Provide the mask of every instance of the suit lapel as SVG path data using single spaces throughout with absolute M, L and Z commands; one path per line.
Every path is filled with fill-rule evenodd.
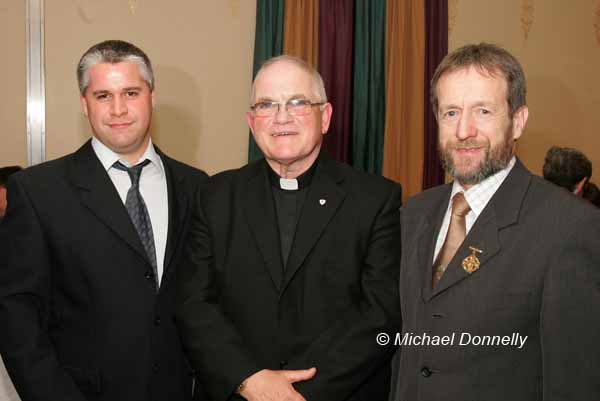
M 303 263 L 309 253 L 319 239 L 323 231 L 333 217 L 346 196 L 346 192 L 338 184 L 344 179 L 338 173 L 335 165 L 325 157 L 321 157 L 304 203 L 297 225 L 296 232 L 285 272 L 284 280 L 281 292 L 282 293 Z
M 255 164 L 248 180 L 242 193 L 247 199 L 245 203 L 244 211 L 251 232 L 262 255 L 269 273 L 275 286 L 278 290 L 281 288 L 283 267 L 281 258 L 280 241 L 274 203 L 270 185 L 267 175 L 267 167 L 266 162 L 260 161 Z
M 89 140 L 75 153 L 70 166 L 70 175 L 73 183 L 79 192 L 81 201 L 96 217 L 126 243 L 147 262 L 147 255 L 136 231 L 115 187 L 94 152 Z
M 418 240 L 418 260 L 415 265 L 421 266 L 422 270 L 421 275 L 422 297 L 425 301 L 431 297 L 432 289 L 432 282 L 433 256 L 437 239 L 448 204 L 451 191 L 451 185 L 447 185 L 445 190 L 441 192 L 441 195 L 427 209 L 436 211 L 431 216 L 425 215 L 422 223 Z
M 479 274 L 484 274 L 486 269 L 493 268 L 490 262 L 501 250 L 501 245 L 499 241 L 499 233 L 502 229 L 517 223 L 523 200 L 527 192 L 531 179 L 531 175 L 517 158 L 516 164 L 484 209 L 455 255 L 438 284 L 427 299 L 429 300 L 449 288 L 472 275 Z M 477 255 L 480 262 L 479 269 L 469 275 L 462 267 L 462 261 L 472 253 L 469 249 L 470 245 L 479 249 L 483 252 Z
M 480 262 L 479 270 L 485 269 L 489 260 L 500 251 L 500 245 L 498 239 L 498 226 L 495 212 L 493 207 L 486 207 L 465 239 L 457 251 L 439 282 L 431 292 L 428 300 L 471 275 L 462 268 L 462 261 L 472 253 L 468 247 L 475 247 L 483 252 L 476 255 Z M 471 274 L 479 274 L 477 271 Z
M 171 272 L 171 262 L 181 236 L 184 224 L 184 219 L 186 215 L 188 207 L 188 199 L 184 190 L 184 176 L 180 175 L 169 158 L 156 148 L 157 152 L 160 156 L 165 168 L 168 194 L 169 213 L 168 232 L 165 254 L 163 279 L 166 283 L 167 274 Z

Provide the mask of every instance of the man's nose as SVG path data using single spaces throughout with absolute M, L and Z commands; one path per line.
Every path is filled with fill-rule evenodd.
M 287 110 L 287 108 L 285 104 L 278 104 L 278 109 L 275 115 L 275 121 L 278 123 L 286 123 L 292 120 L 292 117 Z
M 473 137 L 477 135 L 477 128 L 472 116 L 470 113 L 462 113 L 461 117 L 458 124 L 456 135 L 458 139 L 463 140 L 470 138 L 468 137 Z
M 128 110 L 126 101 L 117 96 L 115 97 L 114 97 L 111 103 L 111 114 L 115 115 L 116 116 L 121 116 L 127 113 Z

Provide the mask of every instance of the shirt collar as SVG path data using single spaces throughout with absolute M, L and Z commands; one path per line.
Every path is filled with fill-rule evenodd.
M 93 149 L 100 161 L 106 171 L 113 167 L 115 162 L 119 161 L 126 166 L 130 167 L 129 163 L 119 157 L 119 155 L 113 151 L 94 136 L 92 137 L 92 142 L 91 142 Z M 150 137 L 148 145 L 144 153 L 138 161 L 138 163 L 146 159 L 150 160 L 151 164 L 154 165 L 161 174 L 164 172 L 161 160 L 154 147 Z
M 317 166 L 319 162 L 319 158 L 317 158 L 310 168 L 305 172 L 296 178 L 297 182 L 298 190 L 302 190 L 310 185 L 315 172 Z M 278 189 L 282 190 L 287 191 L 287 189 L 282 188 L 280 182 L 280 176 L 268 165 L 265 158 L 265 164 L 267 164 L 269 179 L 272 186 Z
M 487 204 L 511 171 L 516 162 L 516 157 L 513 156 L 506 167 L 498 172 L 490 176 L 466 190 L 462 186 L 457 180 L 454 180 L 450 200 L 457 192 L 463 192 L 472 212 L 479 216 Z M 449 209 L 451 206 L 452 202 L 449 202 Z

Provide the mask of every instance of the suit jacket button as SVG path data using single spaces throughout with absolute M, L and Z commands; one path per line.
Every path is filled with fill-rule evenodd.
M 423 377 L 430 377 L 432 373 L 432 372 L 428 367 L 424 367 L 421 369 L 421 373 Z
M 154 363 L 153 365 L 153 369 L 154 373 L 158 373 L 159 371 L 159 365 L 158 363 Z
M 282 369 L 287 365 L 287 361 L 280 361 L 279 366 L 280 364 L 280 369 Z
M 145 277 L 147 279 L 152 279 L 152 273 L 150 271 L 146 271 L 145 274 L 144 278 Z
M 156 317 L 154 322 L 156 326 L 159 326 L 161 323 L 161 319 L 158 317 Z

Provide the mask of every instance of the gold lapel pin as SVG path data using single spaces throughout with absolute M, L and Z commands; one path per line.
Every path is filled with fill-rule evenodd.
M 319 203 L 321 206 L 325 205 L 326 201 L 326 199 L 319 199 Z
M 472 246 L 468 246 L 472 254 L 468 256 L 462 261 L 462 267 L 469 275 L 479 269 L 480 265 L 480 261 L 477 256 L 477 253 L 481 254 L 484 252 L 480 249 L 476 248 Z

